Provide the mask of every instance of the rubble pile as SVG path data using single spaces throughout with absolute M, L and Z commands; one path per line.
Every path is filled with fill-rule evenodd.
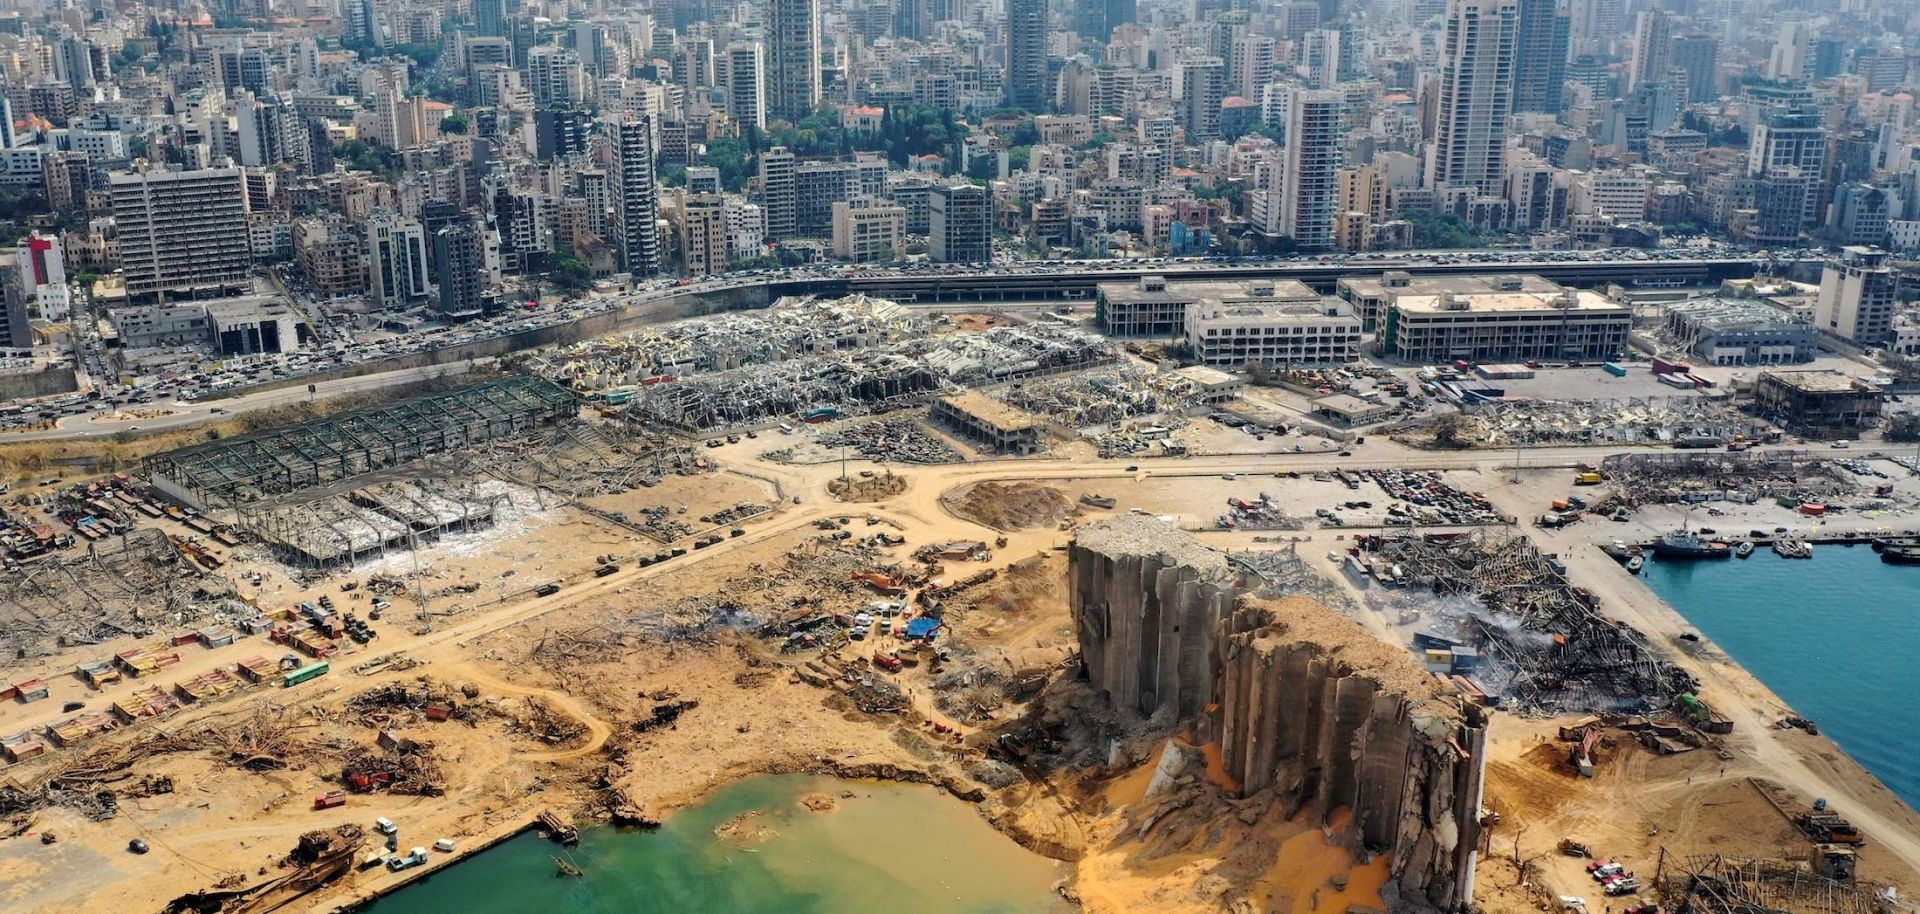
M 1232 553 L 1228 560 L 1244 572 L 1244 576 L 1258 581 L 1251 591 L 1256 595 L 1264 597 L 1305 596 L 1346 616 L 1352 617 L 1360 608 L 1346 589 L 1315 571 L 1291 547 L 1286 549 L 1271 549 Z
M 769 507 L 749 501 L 745 501 L 698 518 L 701 522 L 719 526 L 728 526 L 742 522 L 767 511 Z
M 577 665 L 606 662 L 641 644 L 717 645 L 730 633 L 785 639 L 790 647 L 817 646 L 821 639 L 806 640 L 813 632 L 845 630 L 836 619 L 864 609 L 880 593 L 870 581 L 882 581 L 897 587 L 927 583 L 931 573 L 925 565 L 904 566 L 884 560 L 878 535 L 860 538 L 830 522 L 822 522 L 835 531 L 808 539 L 771 563 L 752 563 L 736 574 L 714 584 L 707 594 L 668 600 L 641 599 L 625 616 L 599 624 L 549 632 L 532 649 L 530 659 L 558 677 Z
M 1461 423 L 1458 438 L 1469 447 L 1510 448 L 1529 445 L 1594 444 L 1663 444 L 1691 438 L 1731 441 L 1742 434 L 1756 440 L 1770 429 L 1768 424 L 1738 411 L 1726 401 L 1687 396 L 1594 400 L 1497 400 L 1466 409 L 1457 420 L 1444 417 L 1436 421 Z
M 547 702 L 536 697 L 524 698 L 520 712 L 513 715 L 508 728 L 510 732 L 517 732 L 550 746 L 564 746 L 574 744 L 587 735 L 589 728 L 577 718 L 555 709 Z
M 235 599 L 231 582 L 188 559 L 177 544 L 155 527 L 136 527 L 125 535 L 89 545 L 84 554 L 67 559 L 52 558 L 8 567 L 0 573 L 0 667 L 19 661 L 56 654 L 61 650 L 127 636 L 141 637 L 203 625 L 231 625 L 258 612 Z
M 671 475 L 697 475 L 712 469 L 711 462 L 698 454 L 683 439 L 620 423 L 594 425 L 583 422 L 561 422 L 543 435 L 527 439 L 503 439 L 462 455 L 462 465 L 470 475 L 475 469 L 571 500 L 625 493 L 637 487 L 651 487 Z
M 1757 451 L 1731 452 L 1705 450 L 1650 454 L 1610 455 L 1600 466 L 1621 506 L 1630 509 L 1645 505 L 1729 501 L 1746 503 L 1781 497 L 1828 502 L 1852 497 L 1859 490 L 1855 480 L 1836 472 L 1828 461 L 1810 458 L 1805 452 Z
M 852 425 L 819 435 L 815 441 L 821 447 L 833 449 L 844 448 L 861 457 L 875 461 L 915 464 L 937 464 L 959 462 L 963 457 L 943 440 L 930 432 L 914 417 L 897 416 Z
M 904 692 L 890 680 L 874 676 L 868 676 L 857 680 L 845 693 L 856 709 L 868 714 L 885 714 L 898 713 L 908 710 L 910 705 Z
M 1046 415 L 1070 427 L 1108 426 L 1162 415 L 1170 421 L 1183 422 L 1187 412 L 1204 404 L 1204 393 L 1194 382 L 1175 374 L 1133 366 L 1119 366 L 1054 378 L 1025 382 L 996 393 L 997 398 L 1010 405 L 1037 415 Z
M 412 725 L 424 720 L 456 720 L 467 722 L 478 720 L 483 714 L 481 705 L 463 703 L 457 690 L 423 676 L 410 683 L 391 683 L 361 692 L 348 700 L 345 711 L 363 726 L 378 728 Z
M 741 367 L 642 386 L 631 396 L 628 418 L 651 426 L 686 431 L 761 424 L 779 417 L 809 418 L 882 412 L 912 402 L 922 401 L 945 389 L 1000 383 L 1034 375 L 1063 372 L 1113 362 L 1117 352 L 1106 338 L 1079 328 L 1036 324 L 824 352 L 770 362 L 748 362 Z
M 1455 534 L 1367 536 L 1356 538 L 1359 548 L 1400 569 L 1406 582 L 1429 589 L 1439 597 L 1420 604 L 1436 622 L 1426 633 L 1479 652 L 1475 681 L 1505 706 L 1523 713 L 1634 712 L 1662 708 L 1696 686 L 1689 674 L 1658 657 L 1638 630 L 1602 615 L 1598 597 L 1573 585 L 1526 537 L 1507 534 Z
M 655 703 L 648 716 L 634 723 L 631 728 L 637 733 L 643 733 L 662 728 L 671 728 L 685 712 L 697 708 L 700 703 L 696 700 L 679 700 L 676 693 L 669 691 L 650 696 Z
M 810 353 L 841 349 L 856 349 L 926 335 L 928 323 L 914 312 L 888 300 L 854 295 L 834 300 L 808 296 L 784 298 L 765 311 L 714 315 L 669 323 L 620 336 L 583 341 L 534 359 L 532 368 L 544 377 L 579 392 L 601 392 L 670 381 L 679 376 L 724 370 L 791 359 Z
M 608 517 L 634 527 L 661 542 L 671 542 L 689 535 L 693 532 L 692 526 L 676 517 L 674 509 L 668 506 L 660 505 L 640 509 L 638 519 L 623 511 L 607 511 Z
M 440 796 L 445 793 L 445 776 L 433 757 L 431 744 L 402 739 L 389 741 L 394 748 L 383 749 L 355 746 L 345 752 L 341 768 L 340 780 L 350 790 L 357 793 L 386 792 L 401 795 Z

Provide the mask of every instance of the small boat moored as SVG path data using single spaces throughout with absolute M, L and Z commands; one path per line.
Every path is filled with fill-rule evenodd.
M 1638 574 L 1643 569 L 1645 562 L 1644 557 L 1636 555 L 1629 558 L 1625 564 L 1625 568 L 1632 574 Z
M 1797 559 L 1811 559 L 1813 550 L 1812 546 L 1804 540 L 1777 540 L 1772 547 L 1773 551 L 1782 558 Z
M 1750 557 L 1754 550 L 1754 544 L 1750 541 L 1740 541 L 1734 548 L 1734 553 L 1736 557 L 1744 559 Z

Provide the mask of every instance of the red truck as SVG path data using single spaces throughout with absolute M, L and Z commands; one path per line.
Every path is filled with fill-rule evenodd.
M 345 791 L 336 790 L 314 797 L 312 808 L 316 810 L 328 809 L 343 806 L 347 801 L 347 795 Z
M 872 659 L 875 665 L 889 672 L 899 672 L 903 667 L 903 662 L 897 655 L 890 652 L 874 652 Z

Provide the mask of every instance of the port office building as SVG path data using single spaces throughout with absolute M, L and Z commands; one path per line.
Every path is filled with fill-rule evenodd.
M 1163 276 L 1144 276 L 1134 282 L 1097 283 L 1097 307 L 1101 326 L 1110 336 L 1162 338 L 1188 336 L 1187 319 L 1190 307 L 1204 298 L 1223 304 L 1264 303 L 1293 303 L 1319 305 L 1321 296 L 1302 283 L 1292 280 L 1213 280 L 1170 282 Z
M 1758 301 L 1712 297 L 1664 304 L 1666 334 L 1685 347 L 1697 359 L 1717 366 L 1773 365 L 1809 362 L 1816 356 L 1820 333 L 1814 322 Z
M 1450 275 L 1416 276 L 1404 271 L 1389 271 L 1377 276 L 1359 276 L 1340 278 L 1336 284 L 1335 294 L 1350 305 L 1361 320 L 1365 331 L 1371 334 L 1377 330 L 1389 304 L 1401 296 L 1416 295 L 1434 296 L 1452 293 L 1488 293 L 1504 283 L 1518 282 L 1518 291 L 1541 294 L 1552 294 L 1560 291 L 1560 285 L 1536 275 L 1524 275 L 1496 277 L 1481 275 Z
M 1440 294 L 1398 293 L 1388 300 L 1380 328 L 1380 347 L 1386 357 L 1414 363 L 1435 364 L 1464 360 L 1474 362 L 1522 362 L 1532 360 L 1614 360 L 1627 350 L 1632 322 L 1631 310 L 1594 292 L 1564 288 L 1548 283 L 1554 291 L 1527 291 L 1546 281 L 1537 277 L 1499 276 L 1486 281 L 1486 290 L 1445 292 Z
M 1803 431 L 1843 430 L 1869 427 L 1878 423 L 1882 407 L 1880 392 L 1864 383 L 1835 370 L 1769 370 L 1761 372 L 1754 386 L 1755 405 L 1761 415 L 1775 418 L 1790 428 Z
M 1337 298 L 1316 298 L 1311 302 L 1248 302 L 1228 303 L 1206 297 L 1190 305 L 1186 322 L 1187 339 L 1193 357 L 1199 364 L 1219 368 L 1239 368 L 1252 364 L 1288 366 L 1342 365 L 1358 360 L 1363 338 L 1361 322 L 1349 312 L 1348 306 Z

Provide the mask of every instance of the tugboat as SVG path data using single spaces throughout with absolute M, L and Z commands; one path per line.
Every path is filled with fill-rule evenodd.
M 1626 570 L 1631 574 L 1638 574 L 1643 569 L 1645 562 L 1644 556 L 1638 555 L 1633 555 L 1626 561 L 1625 566 Z
M 1734 555 L 1739 558 L 1745 559 L 1750 557 L 1753 552 L 1755 547 L 1753 542 L 1749 541 L 1741 541 L 1734 547 Z
M 1653 544 L 1655 555 L 1666 558 L 1703 559 L 1723 559 L 1732 556 L 1732 550 L 1726 542 L 1705 540 L 1695 533 L 1683 529 L 1662 536 Z
M 1888 544 L 1879 555 L 1884 563 L 1900 565 L 1920 565 L 1920 545 L 1904 546 L 1897 546 Z
M 1887 550 L 1896 548 L 1907 549 L 1920 547 L 1920 537 L 1902 536 L 1904 537 L 1877 537 L 1872 542 L 1872 547 L 1875 552 L 1883 552 Z

